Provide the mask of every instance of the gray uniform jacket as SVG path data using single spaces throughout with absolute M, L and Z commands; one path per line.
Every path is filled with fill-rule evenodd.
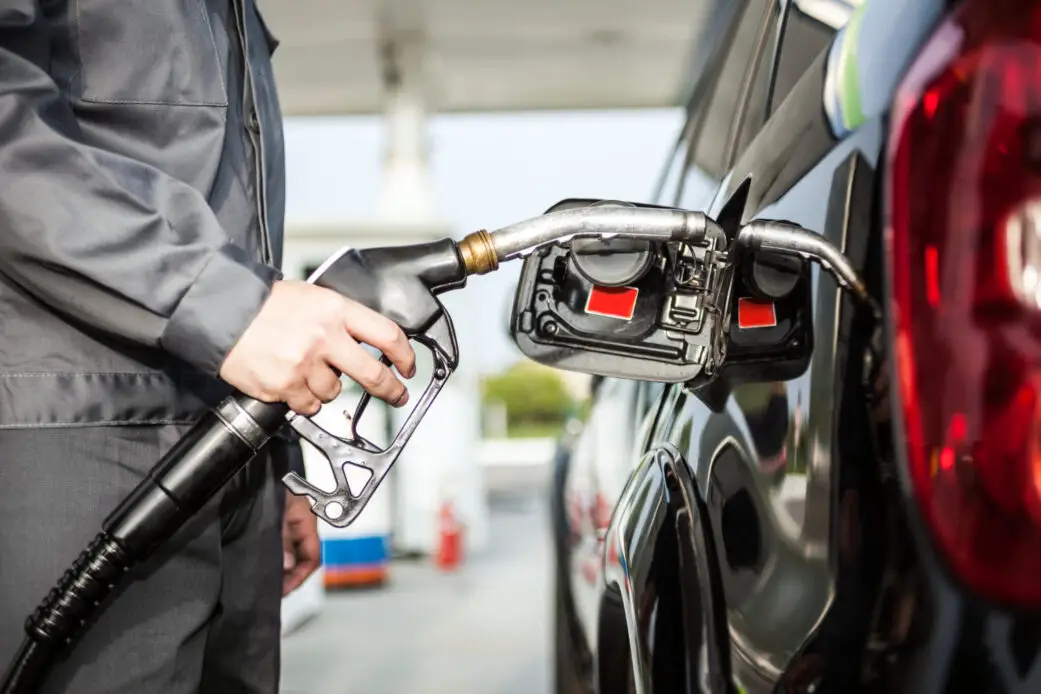
M 277 45 L 252 0 L 0 0 L 0 428 L 191 421 L 229 389 L 215 377 L 224 357 L 258 311 L 280 273 L 284 206 L 284 162 L 281 117 L 269 58 Z

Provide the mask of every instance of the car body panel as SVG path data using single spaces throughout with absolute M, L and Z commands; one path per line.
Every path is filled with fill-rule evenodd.
M 698 399 L 681 392 L 659 434 L 685 452 L 709 509 L 709 517 L 723 556 L 722 567 L 735 679 L 747 692 L 772 691 L 794 659 L 821 629 L 835 598 L 841 549 L 832 522 L 835 506 L 847 502 L 836 494 L 839 448 L 835 436 L 844 379 L 835 377 L 845 371 L 843 314 L 851 309 L 832 279 L 813 268 L 814 353 L 806 373 L 790 381 L 736 386 L 722 413 L 711 412 Z M 821 232 L 834 243 L 849 250 L 851 229 L 863 246 L 865 209 L 856 209 L 857 202 L 870 208 L 882 130 L 877 122 L 866 126 L 837 146 L 773 204 L 762 209 L 756 217 L 786 219 Z M 815 667 L 823 667 L 820 654 L 815 654 Z
M 706 635 L 698 647 L 685 642 L 681 649 L 691 690 L 726 691 L 717 678 L 730 679 L 747 694 L 773 691 L 783 682 L 841 685 L 852 682 L 857 670 L 846 658 L 849 648 L 866 640 L 881 573 L 879 517 L 870 504 L 880 493 L 861 472 L 867 447 L 856 431 L 865 414 L 844 408 L 850 343 L 855 343 L 851 306 L 831 277 L 812 267 L 813 357 L 797 378 L 734 386 L 714 409 L 679 385 L 662 390 L 660 408 L 639 409 L 621 384 L 601 393 L 568 469 L 565 498 L 586 514 L 574 514 L 572 572 L 576 614 L 592 650 L 616 653 L 617 624 L 604 629 L 605 600 L 621 604 L 635 691 L 652 692 L 656 660 L 650 616 L 659 612 L 650 596 L 659 590 L 662 534 L 676 544 L 679 608 L 687 622 L 686 632 Z M 857 42 L 860 58 L 844 88 L 856 90 L 860 105 L 855 119 L 838 118 L 854 132 L 839 132 L 823 105 L 844 50 L 833 51 L 825 44 L 815 57 L 785 58 L 781 39 L 797 3 L 777 2 L 776 31 L 759 33 L 755 56 L 770 65 L 767 107 L 773 110 L 719 178 L 706 211 L 730 226 L 753 219 L 788 220 L 825 235 L 863 267 L 879 226 L 878 188 L 880 160 L 885 150 L 885 110 L 896 81 L 941 8 L 941 2 L 870 0 L 855 37 L 840 32 L 834 43 Z M 695 209 L 705 192 L 684 187 L 681 181 L 663 179 L 661 201 Z M 626 677 L 600 660 L 597 669 L 602 693 Z M 605 543 L 602 512 L 591 511 L 598 496 L 615 506 Z M 811 61 L 798 79 L 786 78 L 783 68 L 800 59 Z M 637 445 L 619 429 L 634 431 L 642 424 L 646 441 Z M 702 533 L 676 531 L 677 514 Z M 885 55 L 884 66 L 873 65 L 864 55 Z M 734 121 L 755 123 L 753 115 L 738 111 Z M 715 575 L 725 600 L 708 588 Z M 756 88 L 754 77 L 746 79 L 739 91 Z M 599 436 L 604 431 L 607 444 L 584 443 Z M 726 613 L 715 617 L 711 606 Z
M 934 555 L 904 483 L 899 481 L 899 431 L 881 444 L 870 435 L 892 412 L 887 401 L 869 412 L 861 374 L 869 339 L 854 305 L 827 274 L 812 267 L 813 354 L 802 373 L 693 393 L 680 386 L 661 387 L 650 397 L 658 403 L 633 413 L 634 454 L 620 463 L 615 449 L 601 465 L 587 492 L 614 502 L 607 540 L 599 545 L 600 581 L 575 583 L 583 631 L 596 655 L 594 668 L 600 692 L 737 691 L 746 692 L 854 692 L 870 679 L 880 691 L 927 692 L 982 691 L 1016 694 L 1041 691 L 1041 618 L 980 604 L 957 589 Z M 819 3 L 759 0 L 775 30 L 760 31 L 750 58 L 769 67 L 765 100 L 750 97 L 763 84 L 754 73 L 726 89 L 726 98 L 742 95 L 733 117 L 734 129 L 753 128 L 752 135 L 703 132 L 697 102 L 692 102 L 683 135 L 694 143 L 686 152 L 680 145 L 665 165 L 656 202 L 707 211 L 731 234 L 748 219 L 784 219 L 821 234 L 848 254 L 876 296 L 886 296 L 881 268 L 883 180 L 888 111 L 900 79 L 949 4 L 939 0 L 865 0 L 858 19 L 821 44 L 821 31 L 795 31 L 795 14 Z M 698 174 L 697 140 L 710 136 L 729 139 L 734 147 L 726 167 L 712 169 L 723 147 L 711 146 L 708 169 Z M 711 91 L 697 75 L 692 93 L 712 104 Z M 786 53 L 785 43 L 794 36 L 801 42 L 799 54 Z M 727 71 L 718 60 L 706 59 L 701 69 Z M 711 183 L 711 193 L 690 183 L 697 175 Z

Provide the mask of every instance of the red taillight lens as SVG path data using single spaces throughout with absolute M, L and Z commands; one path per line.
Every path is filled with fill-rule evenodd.
M 967 0 L 939 27 L 897 91 L 888 156 L 888 259 L 893 291 L 895 355 L 910 476 L 919 507 L 947 563 L 964 583 L 987 598 L 1024 605 L 1041 606 L 1041 5 L 1023 0 Z

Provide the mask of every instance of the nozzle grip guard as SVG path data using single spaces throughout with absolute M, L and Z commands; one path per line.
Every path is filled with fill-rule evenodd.
M 346 527 L 357 518 L 397 459 L 425 414 L 458 364 L 458 347 L 453 324 L 436 294 L 466 285 L 466 271 L 454 241 L 446 239 L 423 244 L 365 249 L 348 249 L 334 256 L 311 277 L 312 283 L 335 291 L 372 309 L 397 323 L 411 340 L 428 348 L 433 356 L 433 374 L 422 395 L 389 446 L 383 450 L 358 434 L 358 423 L 372 396 L 363 394 L 352 418 L 350 438 L 342 438 L 324 429 L 308 417 L 294 415 L 289 420 L 292 427 L 323 454 L 329 463 L 336 487 L 330 492 L 317 488 L 295 473 L 288 473 L 282 481 L 292 493 L 313 499 L 312 511 L 331 526 Z M 347 464 L 366 469 L 372 474 L 359 491 L 352 490 L 346 475 Z

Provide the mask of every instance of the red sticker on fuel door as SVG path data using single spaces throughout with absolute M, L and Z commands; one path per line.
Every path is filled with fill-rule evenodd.
M 777 322 L 774 303 L 760 301 L 750 298 L 738 298 L 738 324 L 741 329 L 772 327 L 776 326 Z
M 611 287 L 593 286 L 589 294 L 585 309 L 587 313 L 599 315 L 626 320 L 632 319 L 638 294 L 638 289 L 630 287 Z

